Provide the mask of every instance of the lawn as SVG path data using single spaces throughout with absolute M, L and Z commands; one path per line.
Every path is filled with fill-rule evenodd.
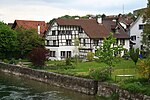
M 90 70 L 104 67 L 109 66 L 107 65 L 106 64 L 101 62 L 101 63 L 94 61 L 90 62 L 80 62 L 76 65 L 75 63 L 72 63 L 74 67 L 72 69 L 71 67 L 66 69 L 60 68 L 54 70 L 50 68 L 51 69 L 47 68 L 45 69 L 50 72 L 54 72 L 64 74 L 74 75 L 75 76 L 88 77 L 89 75 Z M 134 77 L 139 77 L 137 70 L 133 61 L 131 60 L 127 60 L 121 59 L 116 63 L 114 63 L 115 67 L 113 67 L 112 78 L 113 80 L 115 77 L 115 75 L 122 74 L 128 74 L 136 76 Z M 48 61 L 47 64 L 49 65 L 53 65 L 57 64 L 59 65 L 64 64 L 65 66 L 65 61 Z

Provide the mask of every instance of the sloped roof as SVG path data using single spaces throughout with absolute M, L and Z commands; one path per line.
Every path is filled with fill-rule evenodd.
M 117 38 L 130 38 L 126 31 L 125 30 L 118 22 L 114 21 L 114 19 L 112 18 L 110 19 L 106 18 L 108 19 L 103 19 L 103 21 L 102 21 L 104 25 L 107 29 L 109 32 L 110 33 L 111 32 L 115 34 L 114 35 L 114 37 Z M 115 30 L 118 26 L 118 33 L 115 33 L 113 31 L 114 28 Z
M 68 25 L 81 26 L 86 33 L 90 38 L 103 38 L 108 36 L 109 34 L 108 30 L 107 30 L 103 24 L 98 24 L 96 20 L 94 19 L 56 19 L 56 21 L 58 24 L 59 25 Z
M 31 29 L 32 28 L 38 30 L 38 24 L 40 27 L 40 35 L 43 36 L 44 36 L 44 34 L 47 29 L 47 23 L 46 25 L 45 21 L 40 21 L 26 20 L 15 20 L 14 25 L 11 27 L 15 29 L 18 27 L 22 27 L 26 29 Z

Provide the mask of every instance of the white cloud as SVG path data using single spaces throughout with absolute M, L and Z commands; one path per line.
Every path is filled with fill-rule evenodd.
M 77 15 L 96 14 L 104 14 L 102 13 L 109 14 L 117 14 L 122 13 L 123 9 L 122 10 L 123 3 L 125 7 L 125 12 L 133 11 L 135 9 L 143 7 L 146 7 L 146 4 L 147 0 L 104 0 L 106 1 L 102 0 L 1 0 L 0 3 L 0 20 L 4 20 L 4 22 L 9 23 L 7 22 L 12 22 L 16 19 L 33 20 L 43 20 L 48 21 L 52 19 L 52 18 L 56 18 L 58 17 L 66 14 L 71 15 Z

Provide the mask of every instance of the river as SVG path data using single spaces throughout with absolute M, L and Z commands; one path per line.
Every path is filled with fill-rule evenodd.
M 0 70 L 0 100 L 96 100 L 95 97 L 76 92 L 62 88 L 54 86 L 44 83 L 29 79 L 30 78 L 27 78 L 2 72 Z

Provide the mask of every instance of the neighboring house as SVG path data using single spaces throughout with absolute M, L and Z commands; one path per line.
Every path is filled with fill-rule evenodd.
M 126 22 L 126 24 L 122 24 L 122 22 L 125 22 L 125 19 L 122 19 L 122 17 L 115 16 L 113 17 L 109 17 L 103 18 L 103 21 L 102 22 L 105 27 L 106 27 L 109 32 L 110 34 L 110 32 L 114 33 L 114 36 L 117 40 L 117 45 L 121 45 L 119 44 L 123 45 L 124 48 L 128 50 L 127 51 L 128 51 L 130 47 L 130 43 L 129 39 L 130 41 L 130 36 L 128 34 L 129 23 Z M 121 53 L 121 57 L 122 56 L 127 52 L 125 51 Z
M 18 27 L 22 27 L 26 29 L 32 29 L 30 28 L 37 30 L 37 33 L 41 36 L 43 37 L 44 36 L 47 29 L 47 23 L 46 25 L 45 21 L 39 21 L 25 20 L 15 20 L 12 26 L 12 29 L 17 29 Z
M 102 22 L 101 20 L 89 19 L 56 19 L 46 33 L 45 37 L 46 41 L 45 40 L 46 48 L 50 50 L 50 59 L 55 60 L 59 60 L 64 59 L 68 57 L 72 57 L 76 55 L 80 55 L 81 58 L 85 58 L 87 54 L 87 52 L 91 52 L 95 53 L 96 49 L 96 47 L 102 45 L 104 37 L 107 37 L 111 31 L 107 29 L 105 25 L 100 22 Z M 117 45 L 118 45 L 122 44 L 128 51 L 129 49 L 129 36 L 125 33 L 118 33 L 120 32 L 114 34 L 114 35 L 117 39 Z M 79 46 L 75 46 L 75 40 L 77 39 L 80 41 Z M 119 29 L 119 31 L 121 30 L 123 29 Z M 124 53 L 120 54 L 123 55 L 123 54 Z
M 143 46 L 141 42 L 142 40 L 142 35 L 145 22 L 144 24 L 143 21 L 143 16 L 139 16 L 134 23 L 133 22 L 130 28 L 129 35 L 130 33 L 131 43 L 131 49 L 132 47 L 135 48 L 139 48 L 141 51 L 143 48 Z

